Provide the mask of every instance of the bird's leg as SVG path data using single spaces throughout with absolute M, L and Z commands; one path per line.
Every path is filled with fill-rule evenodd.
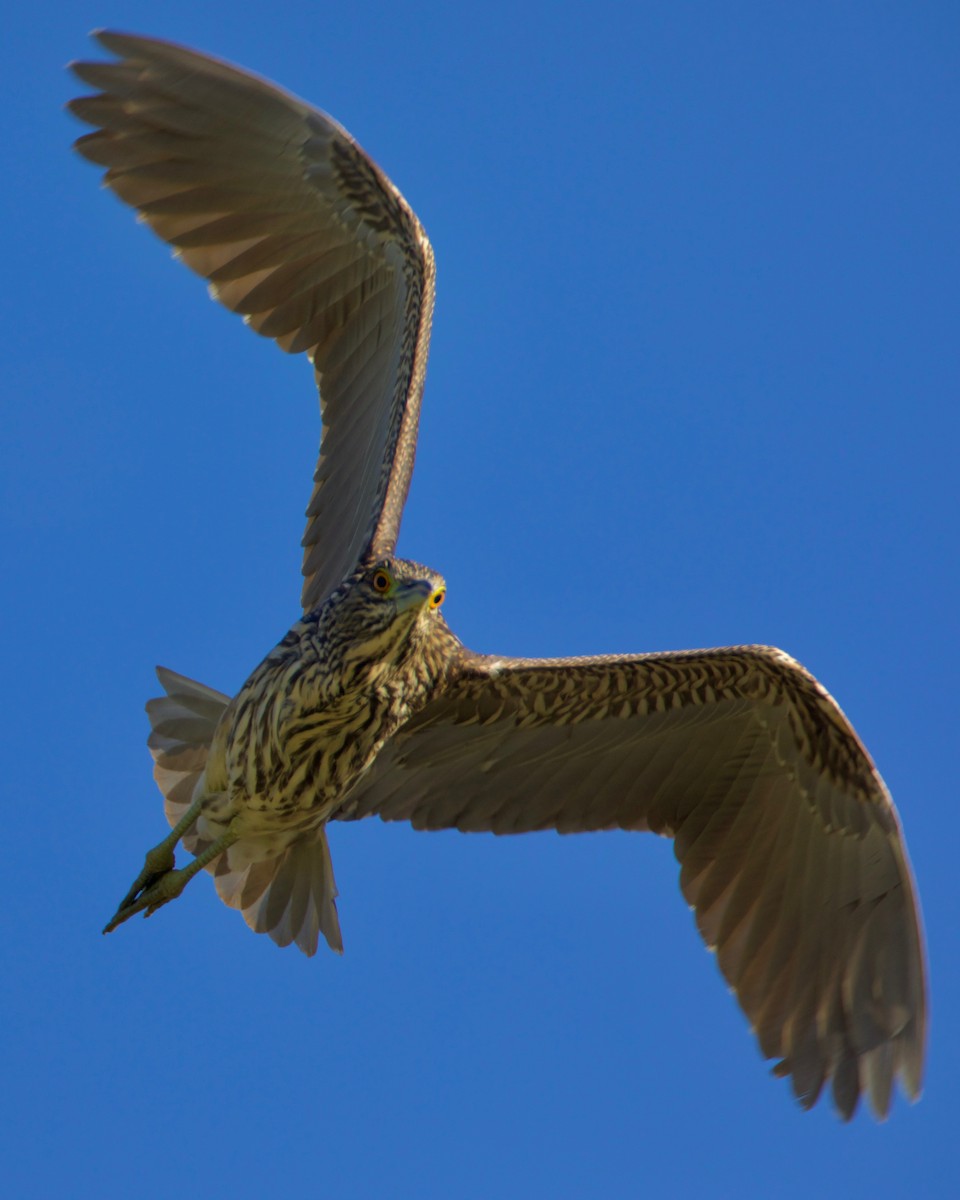
M 169 868 L 150 882 L 133 899 L 121 906 L 103 932 L 108 933 L 137 913 L 143 911 L 145 916 L 149 916 L 160 907 L 179 896 L 191 878 L 236 842 L 238 834 L 229 830 L 213 842 L 184 868 L 177 870 L 173 869 L 171 852 Z M 163 843 L 155 849 L 160 849 Z
M 194 802 L 165 838 L 146 854 L 144 867 L 120 904 L 115 915 L 104 929 L 104 933 L 110 932 L 134 914 L 146 908 L 152 910 L 178 895 L 191 877 L 236 840 L 236 835 L 229 832 L 214 842 L 183 871 L 175 871 L 175 848 L 181 837 L 194 823 L 202 809 L 202 798 Z M 153 901 L 146 897 L 157 897 Z
M 117 910 L 118 914 L 131 905 L 141 893 L 157 881 L 160 877 L 173 869 L 175 862 L 175 848 L 181 837 L 189 829 L 200 814 L 202 806 L 200 800 L 196 800 L 161 842 L 146 853 L 144 867 L 119 905 Z

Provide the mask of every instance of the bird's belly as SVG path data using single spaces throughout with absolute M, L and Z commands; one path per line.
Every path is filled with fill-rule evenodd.
M 322 824 L 373 762 L 387 732 L 370 703 L 355 703 L 311 712 L 284 712 L 270 726 L 267 736 L 251 744 L 251 752 L 232 769 L 226 798 L 231 828 L 243 835 L 260 836 L 283 831 L 298 833 Z

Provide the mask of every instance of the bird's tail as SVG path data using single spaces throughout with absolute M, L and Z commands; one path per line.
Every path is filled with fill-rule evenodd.
M 157 667 L 157 676 L 167 695 L 147 701 L 146 709 L 152 727 L 147 743 L 154 760 L 154 777 L 164 798 L 165 815 L 172 828 L 184 816 L 193 801 L 196 787 L 204 772 L 212 740 L 218 724 L 230 701 L 228 696 L 166 668 Z M 199 834 L 193 828 L 183 839 L 184 847 L 191 853 L 198 853 Z
M 333 951 L 342 953 L 343 947 L 335 900 L 337 893 L 325 827 L 320 828 L 302 835 L 278 856 L 265 860 L 233 866 L 227 862 L 228 853 L 216 864 L 215 881 L 220 898 L 230 906 L 241 910 L 248 925 L 257 933 L 266 932 L 280 947 L 294 943 L 310 957 L 316 952 L 320 931 Z
M 251 861 L 250 847 L 238 842 L 206 868 L 214 874 L 218 894 L 227 905 L 241 910 L 249 926 L 257 932 L 266 932 L 282 947 L 294 942 L 309 956 L 316 952 L 320 931 L 333 950 L 342 953 L 342 941 L 335 901 L 337 893 L 325 828 L 305 834 L 279 854 Z M 157 668 L 157 676 L 167 695 L 149 700 L 146 707 L 151 726 L 148 745 L 155 762 L 154 777 L 165 799 L 165 814 L 171 826 L 179 822 L 194 801 L 217 726 L 230 701 L 228 696 L 165 668 Z M 199 855 L 209 842 L 194 826 L 181 838 L 186 851 Z

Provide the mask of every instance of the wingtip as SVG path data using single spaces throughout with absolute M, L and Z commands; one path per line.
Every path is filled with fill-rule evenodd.
M 122 31 L 110 29 L 103 27 L 97 27 L 90 31 L 90 38 L 112 52 L 117 52 L 115 44 L 111 46 L 111 42 L 145 40 L 135 35 Z

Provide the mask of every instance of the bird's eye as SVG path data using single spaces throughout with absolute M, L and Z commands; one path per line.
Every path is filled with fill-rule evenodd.
M 445 588 L 440 587 L 434 591 L 430 598 L 429 605 L 430 609 L 436 609 L 441 606 L 445 598 L 446 592 Z
M 385 595 L 390 589 L 392 581 L 388 573 L 385 570 L 381 569 L 375 572 L 372 579 L 372 585 L 374 589 L 378 594 Z

